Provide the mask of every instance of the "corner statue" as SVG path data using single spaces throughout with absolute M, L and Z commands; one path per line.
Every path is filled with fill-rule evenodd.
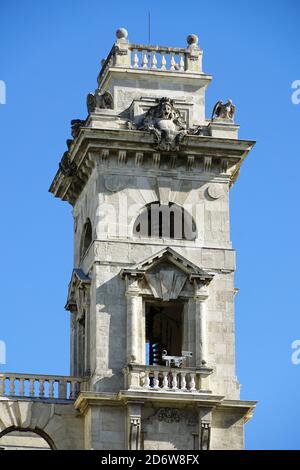
M 221 119 L 229 120 L 233 120 L 236 108 L 231 99 L 227 99 L 229 100 L 225 103 L 221 102 L 223 101 L 218 101 L 214 106 L 211 119 L 212 119 L 213 121 L 214 117 Z

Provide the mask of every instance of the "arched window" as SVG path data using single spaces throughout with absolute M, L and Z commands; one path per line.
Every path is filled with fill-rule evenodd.
M 89 218 L 87 220 L 83 228 L 81 239 L 80 248 L 80 258 L 82 259 L 86 252 L 92 242 L 92 226 Z
M 0 450 L 55 450 L 56 448 L 52 439 L 43 431 L 37 428 L 33 429 L 27 428 L 22 428 L 13 426 L 4 430 L 0 434 Z
M 165 204 L 159 204 L 157 201 L 146 206 L 138 217 L 134 225 L 134 236 L 157 238 L 168 238 L 182 240 L 194 240 L 196 237 L 196 225 L 191 215 L 181 207 L 173 203 Z

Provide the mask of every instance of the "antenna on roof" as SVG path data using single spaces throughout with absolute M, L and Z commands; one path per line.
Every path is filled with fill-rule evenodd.
M 151 36 L 151 17 L 150 10 L 148 10 L 148 43 L 150 46 Z

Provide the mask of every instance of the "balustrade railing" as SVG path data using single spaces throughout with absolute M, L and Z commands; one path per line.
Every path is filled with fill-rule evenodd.
M 129 49 L 131 52 L 131 59 L 130 64 L 132 68 L 150 69 L 155 70 L 184 72 L 186 69 L 186 55 L 187 53 L 185 49 L 177 48 L 169 48 L 150 46 L 139 46 L 130 44 Z
M 195 393 L 203 391 L 208 391 L 208 386 L 207 377 L 212 373 L 212 369 L 204 367 L 200 369 L 192 368 L 171 368 L 163 366 L 137 366 L 133 365 L 125 369 L 126 385 L 128 389 L 141 389 L 147 391 L 166 391 L 187 392 L 191 392 Z
M 123 67 L 132 69 L 176 72 L 183 73 L 188 72 L 201 72 L 202 67 L 201 62 L 202 53 L 199 47 L 175 48 L 162 46 L 140 45 L 128 43 L 124 44 L 117 43 L 111 50 L 107 58 L 102 63 L 102 68 L 98 77 L 98 84 L 105 75 L 110 67 Z
M 54 399 L 71 400 L 76 398 L 80 390 L 81 379 L 75 377 L 63 376 L 40 375 L 9 373 L 0 373 L 0 396 L 15 397 L 44 398 Z

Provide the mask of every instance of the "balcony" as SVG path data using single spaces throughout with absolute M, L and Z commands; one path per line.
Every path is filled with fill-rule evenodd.
M 76 377 L 64 376 L 42 375 L 7 373 L 0 373 L 0 396 L 21 398 L 59 400 L 75 400 L 80 390 L 81 383 L 81 379 Z
M 157 365 L 153 366 L 139 365 L 131 365 L 124 369 L 125 379 L 125 388 L 128 390 L 154 392 L 159 392 L 198 393 L 210 393 L 209 378 L 210 375 L 213 371 L 213 369 L 207 367 L 195 368 L 190 368 L 186 367 L 182 368 L 175 368 Z

